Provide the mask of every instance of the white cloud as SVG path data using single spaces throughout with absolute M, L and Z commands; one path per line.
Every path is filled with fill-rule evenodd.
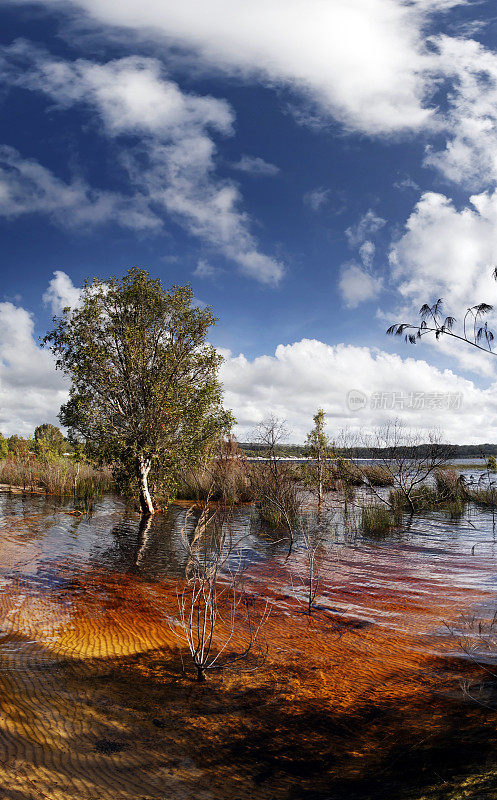
M 47 289 L 43 295 L 42 299 L 45 304 L 50 306 L 54 315 L 60 314 L 66 307 L 75 308 L 78 306 L 81 298 L 81 289 L 75 287 L 70 277 L 62 271 L 58 270 L 53 272 L 54 277 L 50 281 Z
M 390 255 L 392 278 L 403 299 L 403 308 L 396 315 L 402 314 L 401 321 L 414 322 L 419 318 L 417 312 L 423 303 L 432 303 L 439 298 L 443 299 L 446 313 L 457 317 L 460 331 L 463 317 L 468 307 L 481 302 L 493 303 L 497 293 L 497 287 L 492 277 L 492 267 L 497 264 L 497 191 L 471 196 L 469 205 L 458 210 L 450 199 L 441 194 L 424 193 L 407 221 L 404 233 L 392 247 Z M 493 358 L 461 345 L 443 336 L 437 345 L 446 353 L 456 358 L 463 367 L 488 375 L 494 374 Z M 495 328 L 497 321 L 496 314 L 488 316 L 489 325 Z
M 223 273 L 223 270 L 219 268 L 214 266 L 202 259 L 198 263 L 196 268 L 193 274 L 197 277 L 202 278 L 210 279 L 214 278 Z
M 464 183 L 476 189 L 497 181 L 497 54 L 475 41 L 457 37 L 440 36 L 433 40 L 438 49 L 437 68 L 439 74 L 452 83 L 448 93 L 448 109 L 445 114 L 439 113 L 439 124 L 446 129 L 447 141 L 441 149 L 428 147 L 425 163 L 440 170 L 446 178 L 457 183 Z
M 420 187 L 410 176 L 406 175 L 398 180 L 393 184 L 394 188 L 402 190 L 411 190 L 416 192 L 420 192 Z
M 114 221 L 123 226 L 138 230 L 153 230 L 160 226 L 160 221 L 147 205 L 143 197 L 128 198 L 115 193 L 93 189 L 79 179 L 68 184 L 54 176 L 51 172 L 34 160 L 25 159 L 12 147 L 0 146 L 0 217 L 13 218 L 24 214 L 39 213 L 48 215 L 55 223 L 68 227 L 89 227 Z
M 359 247 L 368 237 L 377 232 L 386 224 L 386 220 L 379 216 L 373 209 L 369 209 L 360 219 L 356 224 L 347 228 L 345 232 L 350 247 Z
M 493 440 L 497 423 L 497 388 L 495 384 L 484 390 L 449 370 L 439 370 L 425 361 L 405 358 L 369 348 L 341 344 L 332 346 L 316 340 L 304 340 L 288 345 L 279 345 L 272 356 L 261 356 L 249 361 L 245 356 L 228 354 L 221 373 L 225 388 L 225 403 L 233 410 L 238 422 L 238 437 L 245 439 L 256 424 L 270 412 L 288 420 L 293 441 L 303 441 L 312 424 L 312 416 L 320 405 L 327 413 L 329 434 L 336 436 L 342 428 L 365 432 L 395 417 L 401 418 L 412 429 L 440 427 L 450 441 L 457 443 L 475 443 Z M 449 411 L 435 408 L 384 410 L 371 407 L 371 399 L 374 392 L 397 392 L 406 397 L 413 392 L 462 394 L 461 409 Z M 355 389 L 365 393 L 368 405 L 360 411 L 350 411 L 347 406 L 347 392 Z
M 38 0 L 50 6 L 87 12 L 94 22 L 136 32 L 142 37 L 158 39 L 162 46 L 181 45 L 182 59 L 193 61 L 196 69 L 221 71 L 272 86 L 281 85 L 290 89 L 298 100 L 292 105 L 299 121 L 336 119 L 347 129 L 377 136 L 422 131 L 443 136 L 442 147 L 431 145 L 424 162 L 440 170 L 452 181 L 465 181 L 480 189 L 497 176 L 496 139 L 497 55 L 469 37 L 476 28 L 456 26 L 457 36 L 427 36 L 435 13 L 449 12 L 452 7 L 470 5 L 472 0 L 340 0 L 254 0 L 249 4 L 242 0 L 186 0 L 181 3 L 168 0 Z M 98 86 L 98 64 L 92 77 L 93 86 L 106 110 L 125 108 L 124 123 L 131 93 L 133 110 L 138 111 L 143 93 L 143 120 L 156 123 L 165 94 L 147 80 L 146 74 L 134 75 L 122 97 L 106 96 L 106 89 Z M 173 90 L 166 106 L 174 115 L 176 98 Z
M 345 234 L 350 247 L 358 249 L 361 265 L 353 261 L 342 264 L 338 286 L 346 308 L 356 308 L 360 303 L 375 299 L 381 292 L 383 285 L 382 277 L 374 275 L 372 269 L 376 248 L 374 242 L 368 237 L 373 236 L 386 224 L 385 220 L 378 215 L 370 208 L 356 224 L 346 229 Z
M 362 263 L 367 267 L 371 267 L 375 255 L 376 249 L 375 244 L 369 240 L 365 240 L 361 245 L 359 249 L 359 253 Z
M 328 203 L 330 192 L 330 190 L 323 187 L 318 187 L 303 194 L 303 203 L 314 211 L 318 211 Z
M 63 0 L 45 0 L 46 4 L 70 8 L 76 6 L 86 11 L 98 22 L 115 26 L 124 26 L 166 43 L 178 44 L 189 50 L 196 60 L 207 67 L 286 86 L 325 115 L 335 117 L 348 127 L 370 133 L 386 133 L 419 128 L 426 125 L 432 113 L 426 108 L 426 97 L 431 88 L 428 73 L 433 59 L 424 46 L 423 31 L 429 14 L 436 10 L 447 9 L 462 2 L 429 2 L 421 0 L 409 4 L 399 0 L 257 0 L 247 3 L 243 0 L 185 0 L 180 3 L 170 0 L 79 0 L 70 4 Z
M 3 199 L 0 193 L 0 213 L 10 214 L 12 194 L 19 196 L 18 211 L 47 211 L 64 220 L 83 219 L 88 222 L 114 218 L 123 225 L 160 225 L 157 213 L 173 216 L 191 235 L 199 237 L 236 264 L 243 274 L 267 284 L 277 284 L 285 272 L 282 263 L 260 252 L 256 241 L 250 230 L 250 218 L 240 208 L 242 199 L 236 184 L 215 177 L 216 146 L 211 134 L 232 134 L 233 112 L 225 100 L 183 93 L 176 84 L 163 76 L 158 60 L 132 57 L 99 64 L 83 60 L 72 62 L 57 61 L 27 43 L 20 42 L 3 49 L 4 70 L 11 84 L 44 93 L 64 108 L 82 102 L 96 114 L 105 134 L 119 142 L 126 139 L 126 149 L 121 149 L 120 162 L 126 170 L 135 194 L 133 200 L 123 200 L 107 193 L 93 192 L 85 187 L 65 187 L 41 166 L 25 161 L 21 171 L 22 185 L 16 170 L 5 174 Z M 56 199 L 59 185 L 65 195 L 57 205 Z M 35 185 L 35 203 L 31 201 L 30 185 Z
M 379 294 L 382 288 L 383 283 L 382 279 L 374 276 L 358 265 L 353 262 L 342 266 L 339 282 L 339 288 L 346 307 L 351 308 L 356 308 L 360 303 L 375 299 Z
M 390 257 L 393 278 L 403 298 L 418 306 L 430 299 L 427 293 L 436 299 L 441 296 L 446 302 L 447 308 L 459 315 L 463 309 L 482 301 L 491 302 L 496 293 L 496 286 L 491 276 L 491 268 L 497 264 L 497 191 L 471 196 L 469 205 L 458 210 L 450 199 L 443 194 L 424 193 L 407 221 L 403 235 L 392 247 Z
M 55 371 L 55 360 L 49 351 L 40 348 L 34 336 L 34 320 L 28 311 L 9 302 L 0 303 L 0 430 L 7 435 L 16 433 L 28 436 L 32 435 L 35 427 L 44 421 L 58 424 L 56 416 L 62 403 L 68 398 L 68 385 L 61 373 Z
M 232 168 L 238 171 L 255 175 L 270 176 L 276 176 L 280 171 L 279 167 L 271 163 L 267 162 L 263 158 L 243 155 L 239 161 L 232 164 Z

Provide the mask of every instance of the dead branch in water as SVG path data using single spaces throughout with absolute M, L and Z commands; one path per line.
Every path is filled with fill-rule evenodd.
M 208 670 L 238 668 L 253 669 L 258 667 L 267 653 L 268 648 L 261 638 L 261 630 L 270 613 L 268 600 L 257 614 L 253 600 L 246 592 L 243 580 L 243 559 L 239 547 L 240 542 L 234 543 L 231 511 L 227 509 L 210 509 L 207 501 L 204 505 L 190 541 L 187 532 L 188 523 L 192 510 L 188 510 L 182 532 L 182 539 L 187 551 L 186 580 L 184 587 L 177 594 L 179 618 L 172 624 L 172 629 L 180 643 L 186 646 L 195 667 L 198 681 L 204 681 Z

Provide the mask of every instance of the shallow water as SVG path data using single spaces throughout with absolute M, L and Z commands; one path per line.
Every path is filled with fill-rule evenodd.
M 181 530 L 191 530 L 196 519 L 179 506 L 153 518 L 148 528 L 115 497 L 102 498 L 91 515 L 77 515 L 45 498 L 0 494 L 1 681 L 0 782 L 8 798 L 152 798 L 318 798 L 421 797 L 429 785 L 434 797 L 455 798 L 461 781 L 478 774 L 476 796 L 497 797 L 497 784 L 481 788 L 490 773 L 473 751 L 483 757 L 494 715 L 490 681 L 477 674 L 474 659 L 493 665 L 493 656 L 467 619 L 491 616 L 497 605 L 497 535 L 491 513 L 473 507 L 457 521 L 442 513 L 429 514 L 388 538 L 372 539 L 359 534 L 353 519 L 344 527 L 341 511 L 331 507 L 320 516 L 307 514 L 307 527 L 319 560 L 320 585 L 312 618 L 305 614 L 307 563 L 303 538 L 296 536 L 291 549 L 286 534 L 263 529 L 250 505 L 237 510 L 232 524 L 237 556 L 243 559 L 248 590 L 257 598 L 270 599 L 273 609 L 265 630 L 269 647 L 267 666 L 247 675 L 217 676 L 200 695 L 189 674 L 180 675 L 176 641 L 169 622 L 177 613 L 176 587 L 182 585 L 187 557 Z M 462 681 L 472 680 L 479 693 L 475 703 L 461 691 Z M 409 771 L 396 749 L 404 747 L 410 760 L 426 753 Z M 462 756 L 455 743 L 465 727 L 468 744 Z M 436 743 L 438 757 L 425 750 L 427 741 Z

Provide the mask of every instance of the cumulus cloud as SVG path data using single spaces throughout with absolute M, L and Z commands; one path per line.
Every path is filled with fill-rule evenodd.
M 371 135 L 388 135 L 421 130 L 442 136 L 444 144 L 430 147 L 424 162 L 441 171 L 450 180 L 467 182 L 480 189 L 496 176 L 496 117 L 497 55 L 469 37 L 479 28 L 456 24 L 456 36 L 427 36 L 435 15 L 457 6 L 470 5 L 470 0 L 336 0 L 326 3 L 321 0 L 254 0 L 249 5 L 243 0 L 187 0 L 181 3 L 163 0 L 38 0 L 48 6 L 84 10 L 96 23 L 128 29 L 159 40 L 163 45 L 180 44 L 184 58 L 193 60 L 197 69 L 221 71 L 272 86 L 281 85 L 291 90 L 297 99 L 291 106 L 300 122 L 336 119 L 347 129 Z
M 351 308 L 355 308 L 361 303 L 366 301 L 375 299 L 379 294 L 382 288 L 383 282 L 381 278 L 374 276 L 357 264 L 353 262 L 342 266 L 339 282 L 339 288 L 346 307 Z
M 163 75 L 160 63 L 154 59 L 130 57 L 99 64 L 82 59 L 72 62 L 56 60 L 25 42 L 19 42 L 0 51 L 8 83 L 48 95 L 61 108 L 83 103 L 96 117 L 104 134 L 126 144 L 120 151 L 120 164 L 127 172 L 135 193 L 132 201 L 82 187 L 62 187 L 64 196 L 58 206 L 55 199 L 60 182 L 41 166 L 16 158 L 22 170 L 5 172 L 0 187 L 0 212 L 9 213 L 12 194 L 17 202 L 18 213 L 29 210 L 56 214 L 58 219 L 104 220 L 114 218 L 121 223 L 153 227 L 159 224 L 158 209 L 177 220 L 192 235 L 201 238 L 236 264 L 241 272 L 266 284 L 277 284 L 284 272 L 282 263 L 260 252 L 257 242 L 250 229 L 250 218 L 240 208 L 242 200 L 238 186 L 215 177 L 216 146 L 212 134 L 229 135 L 233 132 L 234 115 L 226 101 L 182 92 L 178 86 Z M 30 185 L 35 185 L 35 202 L 31 200 Z M 45 196 L 52 202 L 45 205 Z
M 359 249 L 359 254 L 361 258 L 363 264 L 367 267 L 371 267 L 375 255 L 376 249 L 375 245 L 371 240 L 367 240 L 362 243 Z
M 359 220 L 356 224 L 346 229 L 345 234 L 350 248 L 358 250 L 360 263 L 353 261 L 342 264 L 338 286 L 346 308 L 356 308 L 360 303 L 375 299 L 380 293 L 383 286 L 383 278 L 374 274 L 372 270 L 376 247 L 373 241 L 366 237 L 374 236 L 387 222 L 370 208 Z
M 238 171 L 255 175 L 268 176 L 276 176 L 280 171 L 279 167 L 271 163 L 267 162 L 263 158 L 244 155 L 239 161 L 232 164 L 232 168 Z
M 251 359 L 224 351 L 225 361 L 221 369 L 227 407 L 232 408 L 238 421 L 238 436 L 245 439 L 257 423 L 270 412 L 287 419 L 293 431 L 293 440 L 303 441 L 317 406 L 323 406 L 328 415 L 330 434 L 337 435 L 342 428 L 358 431 L 367 431 L 395 417 L 400 417 L 409 427 L 421 429 L 438 426 L 444 429 L 448 439 L 457 442 L 479 442 L 491 440 L 497 421 L 497 387 L 495 383 L 484 389 L 448 370 L 440 370 L 423 361 L 389 354 L 377 349 L 340 344 L 331 345 L 315 340 L 304 339 L 292 344 L 278 346 L 274 354 Z M 54 360 L 50 352 L 40 348 L 34 333 L 34 319 L 27 310 L 8 302 L 0 303 L 0 429 L 4 434 L 20 433 L 29 436 L 37 425 L 46 421 L 57 423 L 56 414 L 68 395 L 68 384 L 63 375 L 55 370 Z M 59 271 L 51 281 L 48 294 L 58 305 L 77 298 L 77 290 L 65 273 Z M 408 398 L 411 393 L 428 398 L 426 405 L 386 408 L 374 400 L 376 394 Z M 460 397 L 459 405 L 450 411 L 429 403 L 429 397 Z M 365 406 L 359 410 L 348 409 L 347 394 L 353 390 L 365 393 Z
M 449 441 L 460 443 L 474 443 L 492 440 L 497 422 L 497 397 L 495 384 L 484 390 L 449 370 L 440 370 L 421 360 L 406 358 L 369 348 L 341 344 L 329 345 L 320 341 L 305 339 L 289 345 L 279 345 L 273 355 L 266 355 L 250 360 L 243 355 L 228 354 L 221 370 L 227 407 L 232 408 L 238 421 L 238 436 L 243 440 L 264 416 L 271 412 L 288 420 L 294 441 L 303 441 L 312 424 L 312 418 L 317 406 L 322 406 L 327 413 L 329 434 L 335 436 L 344 428 L 354 431 L 367 431 L 396 417 L 402 419 L 410 428 L 422 430 L 440 426 Z M 376 407 L 375 395 L 382 394 L 408 398 L 411 393 L 428 396 L 425 407 L 418 408 L 397 406 L 394 410 Z M 449 411 L 443 408 L 430 407 L 429 396 L 447 394 L 460 397 L 460 408 Z M 352 390 L 363 392 L 366 400 L 365 408 L 352 411 L 348 409 L 347 394 Z
M 61 270 L 57 270 L 53 273 L 54 277 L 50 280 L 49 285 L 42 298 L 44 304 L 49 305 L 54 315 L 59 314 L 67 307 L 74 309 L 78 306 L 81 298 L 81 290 L 73 285 L 71 278 Z
M 448 308 L 453 309 L 458 316 L 464 308 L 482 301 L 491 302 L 496 292 L 496 287 L 491 275 L 491 269 L 497 262 L 497 190 L 471 196 L 469 205 L 458 209 L 446 195 L 435 193 L 424 193 L 408 219 L 402 236 L 393 244 L 390 255 L 393 278 L 403 298 L 418 306 L 427 300 L 427 292 L 445 299 Z
M 460 326 L 467 308 L 481 302 L 493 303 L 497 291 L 491 268 L 497 264 L 497 190 L 472 196 L 469 205 L 458 209 L 447 196 L 436 193 L 424 193 L 406 223 L 403 233 L 391 248 L 390 257 L 392 279 L 402 298 L 403 306 L 400 312 L 406 320 L 416 319 L 419 308 L 425 302 L 431 303 L 439 298 L 443 299 L 446 313 L 456 317 Z M 463 367 L 488 375 L 494 374 L 493 359 L 470 348 L 465 348 L 443 336 L 437 345 L 446 352 L 455 357 Z M 491 327 L 496 327 L 497 315 L 492 314 L 487 318 Z
M 62 403 L 68 398 L 68 385 L 61 373 L 56 371 L 54 359 L 49 351 L 41 349 L 34 335 L 34 321 L 32 316 L 26 309 L 4 301 L 0 306 L 0 430 L 7 435 L 18 433 L 28 436 L 32 435 L 34 428 L 42 422 L 51 422 L 58 425 L 56 416 Z

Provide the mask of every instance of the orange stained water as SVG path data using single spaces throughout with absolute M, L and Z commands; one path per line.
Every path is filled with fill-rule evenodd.
M 75 518 L 37 498 L 21 499 L 0 497 L 1 638 L 0 643 L 0 784 L 6 798 L 147 798 L 298 798 L 308 791 L 341 792 L 340 797 L 386 797 L 416 790 L 418 764 L 428 763 L 424 783 L 445 787 L 461 781 L 462 757 L 454 742 L 462 735 L 481 749 L 482 730 L 488 747 L 492 744 L 493 713 L 461 699 L 460 679 L 476 680 L 477 673 L 459 646 L 461 613 L 489 615 L 495 596 L 496 557 L 490 519 L 484 515 L 454 524 L 437 514 L 401 536 L 377 542 L 344 534 L 329 516 L 317 523 L 313 534 L 318 550 L 319 587 L 313 615 L 304 613 L 308 577 L 306 550 L 297 539 L 291 554 L 279 537 L 259 528 L 248 508 L 240 510 L 236 523 L 246 565 L 246 584 L 258 616 L 268 600 L 272 610 L 262 632 L 269 649 L 266 661 L 256 672 L 214 674 L 204 687 L 195 685 L 188 662 L 184 676 L 173 622 L 178 613 L 177 589 L 183 585 L 185 553 L 180 541 L 185 509 L 173 509 L 140 533 L 137 518 L 110 498 L 103 500 L 91 518 Z M 463 772 L 476 771 L 471 746 Z M 442 754 L 440 764 L 432 762 L 432 747 Z M 218 645 L 227 633 L 220 624 Z M 413 774 L 405 766 L 407 753 Z

